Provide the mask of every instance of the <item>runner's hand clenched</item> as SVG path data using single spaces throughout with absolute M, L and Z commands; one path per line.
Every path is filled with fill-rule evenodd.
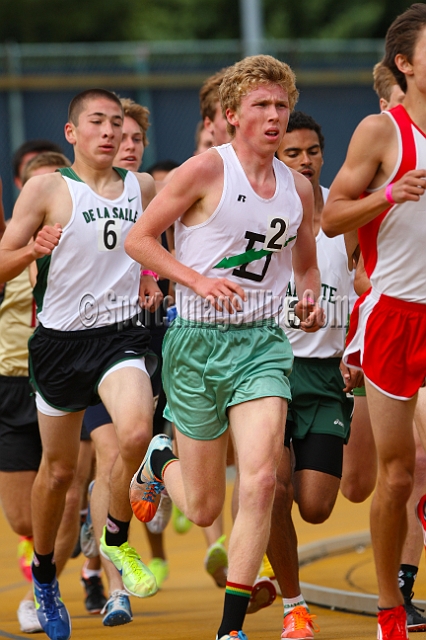
M 422 169 L 408 171 L 400 180 L 392 184 L 391 191 L 392 199 L 398 204 L 410 201 L 418 201 L 424 193 L 426 189 L 426 170 Z
M 34 259 L 37 259 L 47 255 L 50 255 L 59 242 L 62 232 L 62 226 L 57 222 L 54 227 L 47 225 L 43 226 L 36 236 L 33 245 L 33 249 Z
M 241 286 L 225 278 L 208 278 L 204 276 L 199 276 L 195 284 L 192 288 L 196 293 L 204 298 L 211 303 L 216 310 L 220 311 L 225 310 L 231 314 L 242 310 L 242 301 L 246 301 L 246 295 Z

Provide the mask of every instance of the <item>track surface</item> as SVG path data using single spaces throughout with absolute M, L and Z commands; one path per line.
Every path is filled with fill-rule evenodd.
M 203 569 L 205 546 L 203 535 L 195 526 L 186 535 L 177 535 L 170 525 L 166 531 L 166 542 L 170 565 L 170 576 L 159 593 L 151 599 L 131 598 L 134 620 L 131 624 L 108 629 L 102 625 L 100 616 L 88 616 L 84 609 L 82 588 L 79 581 L 79 575 L 83 561 L 81 557 L 70 561 L 60 581 L 63 598 L 72 616 L 73 628 L 72 637 L 76 640 L 104 638 L 134 640 L 184 640 L 214 640 L 221 615 L 223 603 L 223 591 L 217 588 Z M 29 584 L 22 579 L 16 560 L 17 539 L 0 512 L 0 638 L 18 639 L 31 637 L 20 632 L 16 616 L 16 609 Z M 374 568 L 371 551 L 367 549 L 362 553 L 354 553 L 324 559 L 301 569 L 301 577 L 303 581 L 331 587 L 370 593 L 375 591 Z M 335 510 L 328 522 L 318 526 L 308 525 L 302 522 L 296 510 L 294 514 L 300 545 L 311 541 L 368 529 L 368 504 L 354 505 L 339 497 Z M 321 631 L 316 637 L 325 640 L 356 640 L 376 637 L 375 618 L 311 607 Z M 270 607 L 246 618 L 245 629 L 249 640 L 279 640 L 282 618 L 282 603 L 277 601 Z M 148 549 L 141 526 L 134 521 L 131 531 L 131 542 L 141 553 L 143 559 L 148 560 Z M 426 598 L 425 569 L 423 564 L 416 586 L 416 597 Z M 226 531 L 230 530 L 229 490 L 226 511 Z M 421 640 L 424 634 L 417 634 L 412 636 Z M 38 633 L 37 638 L 43 639 L 44 635 Z

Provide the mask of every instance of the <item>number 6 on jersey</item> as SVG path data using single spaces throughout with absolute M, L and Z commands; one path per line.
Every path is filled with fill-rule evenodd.
M 107 219 L 101 219 L 97 218 L 98 242 L 98 251 L 111 251 L 120 249 L 121 233 L 121 225 L 119 220 Z

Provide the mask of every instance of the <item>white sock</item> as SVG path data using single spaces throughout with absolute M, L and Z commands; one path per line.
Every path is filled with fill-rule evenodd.
M 302 594 L 301 594 L 296 597 L 292 598 L 283 598 L 284 612 L 284 616 L 285 616 L 291 612 L 296 606 L 302 606 L 306 608 L 309 612 L 309 609 L 306 603 Z
M 82 576 L 86 579 L 90 579 L 90 578 L 95 576 L 100 577 L 101 575 L 102 570 L 94 570 L 87 568 L 88 561 L 86 560 L 85 564 L 83 565 L 82 572 Z

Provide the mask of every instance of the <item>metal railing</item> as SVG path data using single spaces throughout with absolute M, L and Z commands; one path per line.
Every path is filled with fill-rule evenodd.
M 180 161 L 192 153 L 193 134 L 198 116 L 198 90 L 207 77 L 222 68 L 232 64 L 243 57 L 244 45 L 240 40 L 132 42 L 53 44 L 19 44 L 11 42 L 0 46 L 0 174 L 3 178 L 5 203 L 10 211 L 13 200 L 13 189 L 10 168 L 12 152 L 27 138 L 48 137 L 63 144 L 63 127 L 66 116 L 66 107 L 72 95 L 82 90 L 98 86 L 113 90 L 122 95 L 132 97 L 149 108 L 151 112 L 150 144 L 145 153 L 144 167 L 163 157 L 172 157 Z M 335 93 L 342 89 L 347 95 L 354 96 L 372 84 L 372 67 L 383 56 L 383 40 L 281 40 L 267 39 L 260 42 L 260 52 L 270 54 L 288 63 L 296 73 L 297 83 L 305 97 L 324 87 Z M 353 103 L 349 100 L 349 110 Z
M 242 44 L 239 40 L 213 41 L 193 41 L 53 44 L 6 44 L 0 50 L 0 91 L 74 89 L 97 84 L 143 88 L 198 86 L 203 79 L 218 69 L 230 65 L 242 57 Z M 297 74 L 300 82 L 310 84 L 367 82 L 366 72 L 371 74 L 371 67 L 381 58 L 383 51 L 383 40 L 263 40 L 262 52 L 273 55 L 289 63 Z

